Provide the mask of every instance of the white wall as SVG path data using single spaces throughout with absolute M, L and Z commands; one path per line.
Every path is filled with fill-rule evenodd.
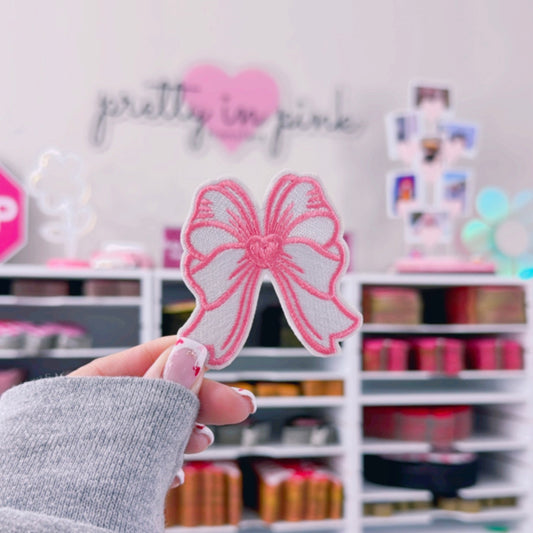
M 0 158 L 24 179 L 35 168 L 40 153 L 50 147 L 81 155 L 93 187 L 93 205 L 99 214 L 96 228 L 82 242 L 81 255 L 87 257 L 103 239 L 141 240 L 160 262 L 163 225 L 180 223 L 185 217 L 194 190 L 203 180 L 230 174 L 243 180 L 259 199 L 271 177 L 284 169 L 320 175 L 328 186 L 330 196 L 344 217 L 346 227 L 357 234 L 357 267 L 361 270 L 384 270 L 402 250 L 401 225 L 386 218 L 384 176 L 395 165 L 386 158 L 383 114 L 406 105 L 408 83 L 414 78 L 452 82 L 457 116 L 481 123 L 482 139 L 479 156 L 473 161 L 478 186 L 496 184 L 512 193 L 530 185 L 533 168 L 531 150 L 533 75 L 529 66 L 533 43 L 531 28 L 533 5 L 529 0 L 345 0 L 191 1 L 23 0 L 0 3 L 0 64 L 3 72 L 0 87 Z M 117 126 L 109 150 L 97 150 L 87 142 L 98 91 L 138 90 L 145 81 L 165 77 L 178 79 L 189 66 L 201 61 L 216 63 L 233 73 L 250 66 L 259 66 L 273 73 L 282 85 L 282 98 L 289 105 L 302 96 L 322 107 L 330 106 L 335 85 L 346 88 L 350 113 L 368 123 L 359 140 L 300 135 L 292 137 L 286 153 L 278 159 L 268 158 L 260 148 L 230 154 L 214 142 L 199 154 L 185 149 L 185 131 L 178 128 L 125 124 Z M 45 243 L 35 230 L 41 216 L 32 202 L 29 245 L 11 261 L 38 263 L 61 253 L 61 248 Z

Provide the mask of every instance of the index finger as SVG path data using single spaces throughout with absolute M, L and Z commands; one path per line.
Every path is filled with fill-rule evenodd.
M 255 412 L 256 405 L 252 395 L 239 393 L 237 389 L 209 379 L 204 379 L 198 395 L 200 402 L 200 407 L 198 415 L 198 421 L 204 424 L 226 425 L 239 423 Z
M 96 359 L 70 373 L 69 376 L 143 376 L 150 367 L 161 354 L 166 349 L 173 345 L 176 338 L 174 334 L 170 336 L 162 337 L 120 352 Z

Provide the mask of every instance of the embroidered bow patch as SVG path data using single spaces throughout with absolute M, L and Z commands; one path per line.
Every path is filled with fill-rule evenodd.
M 338 342 L 350 335 L 361 323 L 360 315 L 345 304 L 338 294 L 338 284 L 347 264 L 347 249 L 342 237 L 339 219 L 326 198 L 319 182 L 314 178 L 286 174 L 275 180 L 268 193 L 264 210 L 259 212 L 245 189 L 235 181 L 226 179 L 207 184 L 198 191 L 189 217 L 182 232 L 183 255 L 182 268 L 184 280 L 197 299 L 196 308 L 187 322 L 178 332 L 178 336 L 190 338 L 205 345 L 209 353 L 208 368 L 222 368 L 228 365 L 242 348 L 250 330 L 263 277 L 268 273 L 289 323 L 302 344 L 315 355 L 332 355 L 338 351 Z

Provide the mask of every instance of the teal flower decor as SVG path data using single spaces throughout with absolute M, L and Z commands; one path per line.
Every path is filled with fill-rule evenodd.
M 519 275 L 524 278 L 533 277 L 533 190 L 525 190 L 518 193 L 510 200 L 505 192 L 497 188 L 485 188 L 476 197 L 476 211 L 480 218 L 472 219 L 465 224 L 461 233 L 461 238 L 466 247 L 475 255 L 486 260 L 490 260 L 495 263 L 498 273 L 506 275 Z

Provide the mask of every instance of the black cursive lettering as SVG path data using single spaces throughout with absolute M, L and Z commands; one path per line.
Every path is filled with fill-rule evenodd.
M 305 133 L 307 132 L 316 133 L 340 133 L 349 135 L 353 135 L 361 132 L 364 127 L 364 123 L 355 121 L 343 111 L 343 100 L 341 91 L 336 89 L 334 103 L 334 113 L 332 117 L 325 113 L 319 113 L 309 108 L 303 101 L 297 102 L 296 111 L 292 113 L 284 110 L 278 110 L 276 117 L 276 123 L 269 144 L 269 152 L 274 158 L 280 154 L 284 137 L 284 133 L 289 131 Z
M 173 125 L 190 124 L 188 144 L 192 150 L 199 150 L 203 145 L 208 131 L 220 138 L 233 139 L 251 139 L 250 131 L 262 127 L 270 118 L 252 105 L 234 101 L 232 94 L 222 94 L 219 103 L 211 108 L 202 108 L 197 105 L 188 105 L 186 95 L 200 92 L 202 88 L 163 80 L 158 82 L 145 84 L 145 92 L 140 95 L 121 91 L 114 95 L 110 93 L 99 93 L 97 100 L 96 110 L 91 123 L 89 139 L 94 146 L 101 147 L 109 144 L 115 124 L 124 121 Z M 335 90 L 332 113 L 319 112 L 304 100 L 298 100 L 293 110 L 279 108 L 272 117 L 270 133 L 254 135 L 255 140 L 267 143 L 267 151 L 275 158 L 281 154 L 286 135 L 291 132 L 297 133 L 328 134 L 332 133 L 348 135 L 354 135 L 361 132 L 365 126 L 362 121 L 357 121 L 345 113 L 342 91 Z M 207 128 L 211 121 L 216 119 L 221 127 Z M 254 128 L 243 129 L 249 126 Z

